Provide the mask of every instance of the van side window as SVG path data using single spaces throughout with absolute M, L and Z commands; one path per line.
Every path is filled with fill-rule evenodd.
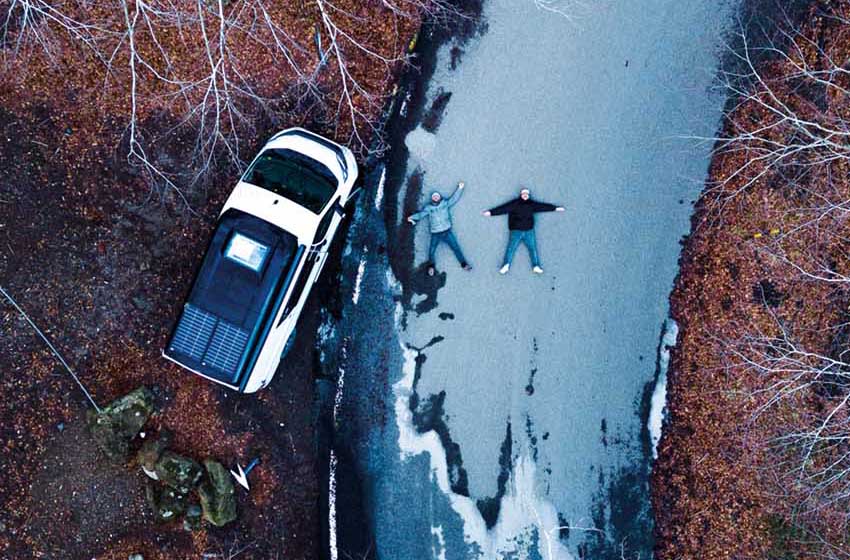
M 307 255 L 303 266 L 296 280 L 289 297 L 285 305 L 284 310 L 276 326 L 280 326 L 285 319 L 292 311 L 298 303 L 306 286 L 307 281 L 314 266 L 318 255 L 314 251 Z
M 333 209 L 335 205 L 340 201 L 338 196 L 331 205 L 325 215 L 320 222 L 317 228 L 313 241 L 314 245 L 320 242 L 324 239 L 326 234 L 333 219 L 335 213 Z

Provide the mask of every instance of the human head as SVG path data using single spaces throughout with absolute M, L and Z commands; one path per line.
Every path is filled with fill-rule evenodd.
M 528 200 L 530 197 L 530 191 L 527 187 L 522 187 L 520 191 L 520 197 L 524 200 Z
M 431 201 L 435 204 L 439 203 L 442 198 L 441 194 L 440 193 L 435 191 L 431 193 Z

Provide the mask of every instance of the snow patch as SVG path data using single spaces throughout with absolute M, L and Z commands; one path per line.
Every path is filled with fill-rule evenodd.
M 402 289 L 401 282 L 397 279 L 393 273 L 391 268 L 387 266 L 386 273 L 386 277 L 385 279 L 388 287 L 393 295 L 398 296 L 402 294 Z M 396 311 L 398 312 L 398 308 Z
M 329 542 L 330 556 L 331 560 L 338 560 L 337 532 L 336 527 L 336 475 L 337 459 L 332 448 L 330 451 L 329 476 L 328 509 L 329 535 Z
M 380 177 L 376 192 L 374 204 L 375 209 L 379 211 L 381 210 L 381 205 L 383 200 L 384 194 L 386 175 L 386 167 L 384 166 Z
M 658 362 L 659 369 L 655 387 L 653 391 L 647 425 L 650 435 L 653 459 L 657 459 L 657 447 L 662 435 L 663 422 L 666 409 L 667 381 L 667 374 L 670 358 L 670 349 L 676 346 L 678 334 L 678 324 L 673 320 L 669 318 L 665 321 L 663 333 L 659 349 Z
M 319 327 L 317 334 L 317 344 L 323 345 L 329 341 L 334 336 L 336 331 L 336 327 L 330 317 L 325 317 Z
M 359 264 L 352 296 L 352 301 L 354 305 L 357 305 L 360 295 L 362 280 L 365 272 L 368 253 L 368 247 L 364 247 Z
M 336 521 L 337 514 L 336 509 L 336 492 L 337 484 L 336 477 L 337 459 L 332 446 L 330 450 L 329 471 L 328 496 L 328 514 L 329 542 L 330 556 L 331 560 L 338 560 L 338 555 Z M 333 421 L 334 429 L 336 429 L 337 424 L 342 402 L 345 379 L 345 371 L 344 367 L 339 367 L 338 375 L 334 397 L 333 414 Z M 341 363 L 345 364 L 347 357 L 347 339 L 344 338 L 341 349 Z
M 436 543 L 432 543 L 432 558 L 435 560 L 446 560 L 446 544 L 442 526 L 431 526 L 431 533 L 435 538 Z
M 420 434 L 413 423 L 413 416 L 409 406 L 409 400 L 413 390 L 417 351 L 400 343 L 404 357 L 403 376 L 393 387 L 396 421 L 399 432 L 399 446 L 402 460 L 424 453 L 429 454 L 431 478 L 448 498 L 452 508 L 462 518 L 465 542 L 477 544 L 481 551 L 480 559 L 502 558 L 513 554 L 521 537 L 537 532 L 537 553 L 544 560 L 572 560 L 570 553 L 559 540 L 559 522 L 556 510 L 553 505 L 538 495 L 538 486 L 535 463 L 527 452 L 523 452 L 514 464 L 506 492 L 502 499 L 500 511 L 496 525 L 490 531 L 472 498 L 456 494 L 451 491 L 446 454 L 437 434 L 433 430 Z
M 333 415 L 334 427 L 336 427 L 343 397 L 343 392 L 345 381 L 345 368 L 341 366 L 338 370 L 338 376 L 334 398 Z M 341 363 L 345 363 L 347 356 L 347 337 L 343 342 L 341 350 Z
M 399 111 L 400 115 L 404 118 L 407 114 L 408 104 L 411 98 L 411 93 L 409 90 L 405 95 Z
M 320 360 L 324 362 L 326 359 L 326 351 L 328 347 L 328 343 L 336 336 L 336 327 L 330 316 L 325 315 L 318 329 L 316 347 L 319 348 L 320 354 Z
M 418 162 L 425 164 L 429 161 L 436 147 L 436 135 L 427 131 L 420 126 L 407 135 L 405 139 L 405 143 L 408 149 L 411 158 Z

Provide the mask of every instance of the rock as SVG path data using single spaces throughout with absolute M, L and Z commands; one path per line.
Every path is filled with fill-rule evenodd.
M 195 531 L 201 529 L 202 519 L 202 508 L 196 504 L 191 504 L 186 511 L 183 524 L 184 530 L 189 531 Z
M 165 522 L 172 521 L 179 517 L 186 509 L 186 497 L 172 488 L 165 486 L 159 486 L 149 483 L 146 488 L 146 497 L 149 505 L 154 513 L 155 519 L 159 522 Z
M 128 556 L 128 560 L 144 560 L 144 558 L 142 554 L 132 554 Z
M 170 444 L 173 438 L 172 432 L 168 429 L 164 429 L 159 433 L 157 438 L 152 438 L 145 441 L 137 455 L 137 460 L 144 471 L 150 476 L 150 473 L 155 473 L 155 466 L 163 453 Z
M 89 409 L 88 416 L 89 427 L 95 441 L 108 457 L 115 459 L 126 459 L 129 448 L 129 443 L 139 432 L 153 412 L 153 394 L 145 387 L 141 387 L 112 402 L 99 413 Z
M 182 456 L 170 451 L 164 451 L 154 466 L 154 471 L 160 481 L 184 495 L 189 493 L 198 483 L 203 475 L 203 471 L 200 465 L 195 461 L 189 458 Z
M 204 463 L 209 478 L 199 487 L 198 491 L 204 518 L 214 525 L 220 527 L 236 519 L 236 502 L 234 489 L 230 474 L 219 462 L 207 459 Z

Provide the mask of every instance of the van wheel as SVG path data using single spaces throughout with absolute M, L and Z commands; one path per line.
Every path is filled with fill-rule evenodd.
M 294 344 L 296 337 L 296 329 L 293 329 L 289 337 L 286 342 L 281 354 L 281 359 L 283 359 L 289 352 Z

